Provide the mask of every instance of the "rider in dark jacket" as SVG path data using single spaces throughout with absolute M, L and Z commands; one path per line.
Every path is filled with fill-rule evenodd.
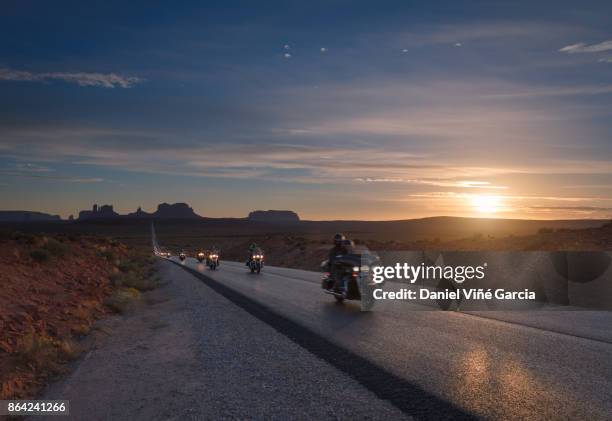
M 338 233 L 334 237 L 334 247 L 329 251 L 328 262 L 328 271 L 331 272 L 334 261 L 337 259 L 337 256 L 342 256 L 348 254 L 351 243 L 343 234 Z

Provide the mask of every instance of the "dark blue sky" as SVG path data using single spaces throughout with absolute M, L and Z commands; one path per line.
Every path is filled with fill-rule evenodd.
M 0 22 L 0 208 L 40 210 L 67 215 L 95 203 L 111 203 L 122 212 L 140 206 L 151 211 L 161 201 L 187 201 L 203 216 L 243 216 L 254 208 L 291 208 L 306 218 L 393 219 L 441 214 L 550 218 L 609 217 L 612 213 L 612 4 L 608 2 L 435 2 L 382 1 L 188 2 L 55 2 L 21 0 L 2 2 Z

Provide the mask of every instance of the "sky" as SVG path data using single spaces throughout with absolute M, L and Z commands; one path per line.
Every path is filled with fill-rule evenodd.
M 113 204 L 116 211 L 154 210 L 160 202 L 188 202 L 200 215 L 241 217 L 256 209 L 292 209 L 304 219 L 403 219 L 442 215 L 533 219 L 612 218 L 612 2 L 525 1 L 265 1 L 172 2 L 154 1 L 52 1 L 4 0 L 0 6 L 0 210 L 39 210 L 67 217 L 94 204 Z

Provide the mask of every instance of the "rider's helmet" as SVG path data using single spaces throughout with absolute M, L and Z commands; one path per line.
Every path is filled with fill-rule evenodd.
M 343 234 L 339 233 L 336 233 L 334 237 L 334 243 L 337 247 L 338 246 L 342 245 L 346 238 Z

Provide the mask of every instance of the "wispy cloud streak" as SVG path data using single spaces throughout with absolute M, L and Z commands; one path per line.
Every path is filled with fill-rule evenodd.
M 612 50 L 612 40 L 608 40 L 603 42 L 589 45 L 585 43 L 578 43 L 570 45 L 563 47 L 558 51 L 571 54 L 578 53 L 594 53 Z
M 60 80 L 69 83 L 73 83 L 83 87 L 124 88 L 132 88 L 135 84 L 143 82 L 143 79 L 138 77 L 120 75 L 113 73 L 97 73 L 77 72 L 73 73 L 67 72 L 45 72 L 41 73 L 5 68 L 0 68 L 0 80 L 10 81 L 43 82 L 53 80 Z

